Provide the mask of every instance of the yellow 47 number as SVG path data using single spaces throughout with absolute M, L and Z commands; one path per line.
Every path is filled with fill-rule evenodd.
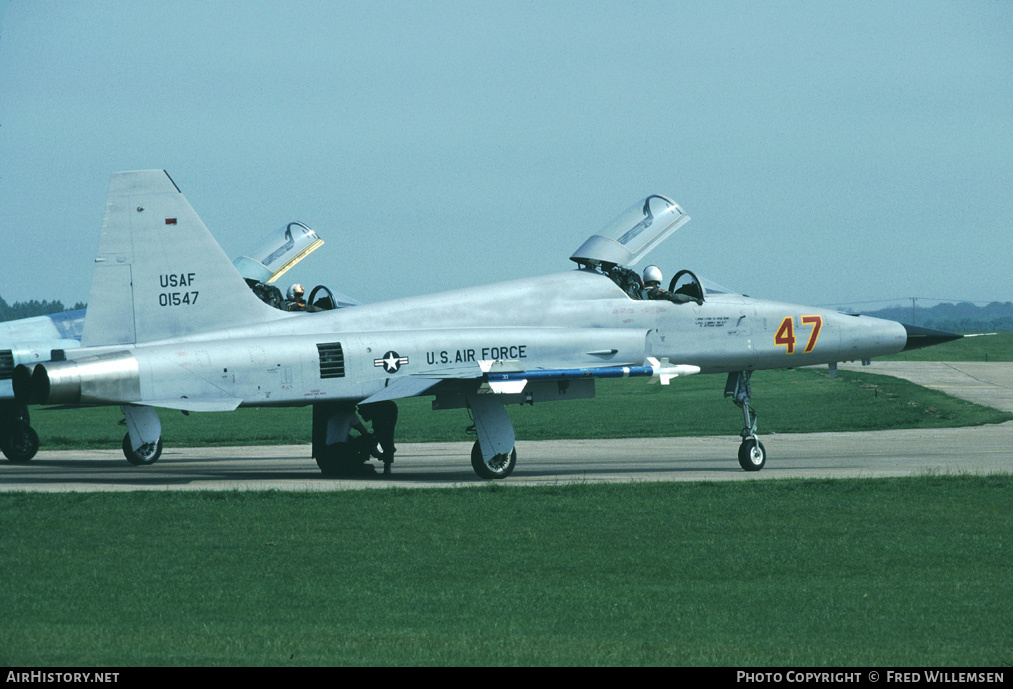
M 783 319 L 775 335 L 774 340 L 775 346 L 786 346 L 786 354 L 790 355 L 795 353 L 796 338 L 794 332 L 793 318 L 789 316 Z M 802 315 L 801 320 L 802 326 L 811 325 L 812 329 L 803 353 L 810 353 L 817 343 L 823 322 L 821 315 Z

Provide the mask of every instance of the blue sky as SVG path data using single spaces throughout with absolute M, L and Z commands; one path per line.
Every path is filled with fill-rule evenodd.
M 229 255 L 237 255 L 268 231 L 294 219 L 314 227 L 327 243 L 289 275 L 308 286 L 322 283 L 367 302 L 571 269 L 570 255 L 585 238 L 639 198 L 656 192 L 675 198 L 694 219 L 648 257 L 670 276 L 683 267 L 752 296 L 823 305 L 908 297 L 1011 301 L 1013 292 L 1013 2 L 849 2 L 253 2 L 0 0 L 0 295 L 9 302 L 33 299 L 86 300 L 111 171 L 166 168 Z

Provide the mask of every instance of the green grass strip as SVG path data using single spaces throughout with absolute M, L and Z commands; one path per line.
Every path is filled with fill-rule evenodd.
M 385 490 L 300 494 L 270 492 L 81 494 L 6 493 L 0 503 L 0 663 L 11 666 L 220 665 L 502 665 L 1007 666 L 1013 657 L 1013 610 L 1010 573 L 1013 477 L 1006 475 L 864 480 L 800 480 L 515 488 L 497 484 L 460 490 Z

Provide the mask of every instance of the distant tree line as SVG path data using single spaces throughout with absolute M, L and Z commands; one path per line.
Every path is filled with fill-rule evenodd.
M 68 308 L 60 300 L 50 301 L 39 301 L 34 299 L 26 302 L 16 302 L 11 306 L 0 296 L 0 322 L 44 315 L 66 311 L 86 308 L 86 304 L 81 302 L 76 303 L 73 307 Z
M 929 308 L 916 306 L 914 310 L 909 307 L 893 307 L 872 312 L 866 312 L 866 315 L 893 320 L 925 327 L 958 332 L 1013 332 L 1013 302 L 993 302 L 982 307 L 968 302 L 939 304 Z

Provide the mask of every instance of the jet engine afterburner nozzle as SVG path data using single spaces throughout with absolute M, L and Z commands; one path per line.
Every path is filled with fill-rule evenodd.
M 15 399 L 22 404 L 38 404 L 39 402 L 33 401 L 31 384 L 34 370 L 38 364 L 21 364 L 14 368 L 12 376 L 12 385 Z
M 128 352 L 116 352 L 63 362 L 49 362 L 32 366 L 20 365 L 15 370 L 13 385 L 17 399 L 26 404 L 81 404 L 137 401 L 140 397 L 140 380 L 137 360 Z

